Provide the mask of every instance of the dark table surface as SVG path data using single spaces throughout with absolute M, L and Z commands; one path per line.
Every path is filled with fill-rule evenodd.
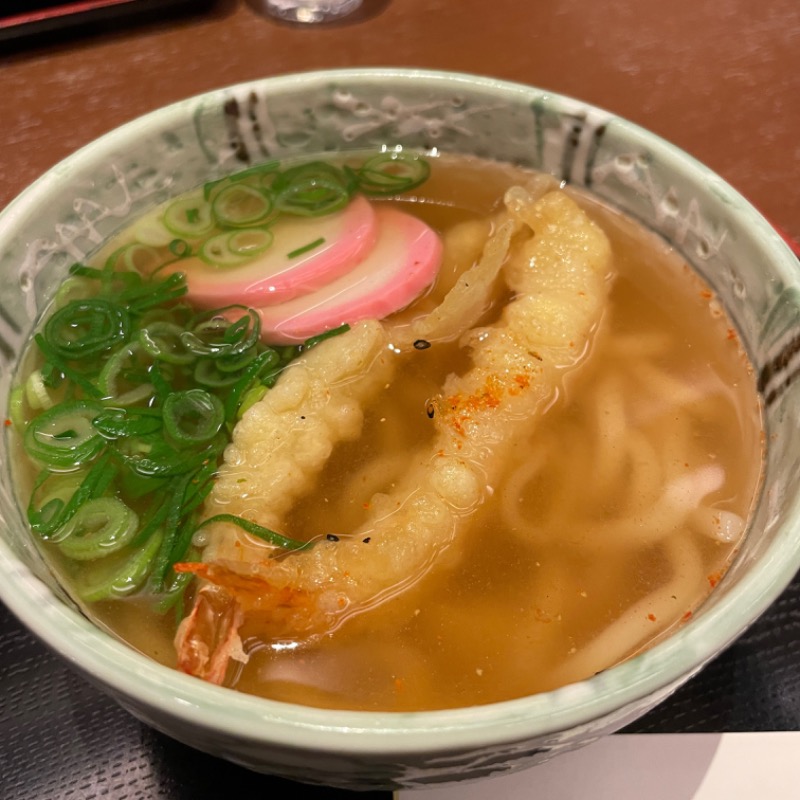
M 300 70 L 353 66 L 412 66 L 480 73 L 546 87 L 607 108 L 663 135 L 715 169 L 793 238 L 800 239 L 800 4 L 795 0 L 603 0 L 364 0 L 362 9 L 346 23 L 312 29 L 286 26 L 259 16 L 247 2 L 200 0 L 121 3 L 113 15 L 86 16 L 68 27 L 4 30 L 0 19 L 0 96 L 4 110 L 0 132 L 0 208 L 58 160 L 115 126 L 171 101 L 239 81 Z M 299 794 L 303 787 L 247 771 L 194 751 L 142 725 L 85 682 L 35 640 L 0 605 L 0 799 L 5 800 L 89 800 L 93 798 L 203 800 L 235 791 L 237 796 Z M 627 730 L 631 732 L 707 732 L 800 730 L 800 577 L 796 579 L 769 611 L 739 640 L 671 698 Z M 350 793 L 312 787 L 310 797 L 336 798 Z M 121 15 L 121 6 L 141 8 L 139 16 Z
M 15 800 L 216 800 L 235 789 L 235 797 L 283 797 L 303 794 L 313 800 L 335 800 L 356 793 L 305 786 L 254 773 L 196 751 L 146 727 L 105 697 L 34 639 L 0 605 L 0 799 Z M 628 728 L 625 732 L 715 732 L 800 730 L 800 576 L 747 633 L 668 700 Z M 389 792 L 361 794 L 366 798 L 392 798 Z

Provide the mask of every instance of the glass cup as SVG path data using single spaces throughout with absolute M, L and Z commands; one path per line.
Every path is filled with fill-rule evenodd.
M 286 21 L 298 23 L 322 23 L 337 20 L 357 10 L 362 5 L 362 0 L 258 0 L 254 5 L 260 10 L 269 15 Z

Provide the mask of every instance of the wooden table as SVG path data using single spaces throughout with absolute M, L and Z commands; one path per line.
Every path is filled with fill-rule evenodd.
M 453 0 L 364 0 L 362 9 L 345 23 L 323 27 L 291 27 L 260 16 L 245 1 L 199 2 L 161 20 L 104 22 L 87 32 L 77 28 L 56 39 L 0 42 L 0 79 L 3 114 L 0 129 L 0 208 L 54 163 L 115 126 L 172 101 L 243 80 L 326 67 L 381 66 L 420 67 L 481 73 L 545 87 L 604 107 L 661 134 L 716 170 L 792 237 L 800 239 L 800 2 L 796 0 Z M 219 796 L 235 785 L 242 793 L 281 794 L 281 785 L 189 750 L 145 729 L 67 670 L 36 643 L 0 607 L 0 696 L 0 796 L 13 800 L 60 798 L 196 798 Z M 796 582 L 767 618 L 719 662 L 682 690 L 683 706 L 666 706 L 641 722 L 640 730 L 720 730 L 747 726 L 800 729 L 799 641 L 790 631 L 800 612 L 800 582 Z M 777 689 L 768 680 L 767 665 L 780 651 L 788 661 Z M 687 724 L 686 709 L 699 708 L 714 691 L 703 719 Z M 732 703 L 744 680 L 755 686 L 744 705 Z M 52 725 L 70 734 L 48 746 Z M 771 635 L 774 648 L 763 657 L 765 640 Z M 323 789 L 318 796 L 330 798 L 340 794 Z
M 212 2 L 210 8 L 148 25 L 125 23 L 123 30 L 76 38 L 48 47 L 25 46 L 0 60 L 4 112 L 0 133 L 0 207 L 59 159 L 115 126 L 172 101 L 235 82 L 296 71 L 333 67 L 380 66 L 422 67 L 480 73 L 548 88 L 607 108 L 664 136 L 716 170 L 794 238 L 800 235 L 800 4 L 795 0 L 602 0 L 365 0 L 361 10 L 346 23 L 321 27 L 288 26 L 259 15 L 246 2 Z

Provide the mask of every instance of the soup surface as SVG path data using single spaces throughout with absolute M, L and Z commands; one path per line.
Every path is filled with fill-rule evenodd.
M 706 284 L 658 238 L 587 196 L 567 190 L 610 241 L 611 259 L 601 306 L 584 345 L 568 365 L 555 367 L 553 384 L 527 420 L 513 417 L 499 463 L 480 462 L 471 472 L 486 477 L 478 500 L 452 513 L 452 529 L 400 579 L 352 604 L 346 591 L 360 579 L 344 571 L 338 609 L 326 612 L 326 624 L 275 622 L 320 601 L 297 566 L 297 579 L 271 579 L 272 562 L 322 565 L 339 544 L 383 545 L 392 512 L 375 510 L 388 498 L 399 507 L 411 507 L 420 482 L 428 480 L 426 454 L 438 448 L 435 421 L 452 399 L 448 392 L 472 367 L 471 355 L 520 292 L 501 279 L 494 281 L 474 324 L 450 340 L 416 339 L 412 348 L 389 348 L 385 357 L 398 360 L 391 378 L 356 408 L 358 435 L 341 436 L 319 460 L 311 490 L 301 481 L 290 491 L 298 496 L 277 519 L 240 514 L 297 542 L 317 541 L 313 549 L 285 555 L 237 530 L 219 535 L 213 525 L 194 534 L 184 579 L 175 580 L 174 604 L 154 600 L 146 582 L 132 592 L 83 604 L 95 619 L 133 646 L 168 665 L 179 663 L 173 643 L 178 622 L 185 618 L 178 650 L 202 628 L 211 649 L 227 649 L 219 677 L 226 685 L 274 699 L 332 708 L 406 710 L 456 707 L 494 702 L 548 690 L 589 676 L 641 651 L 687 620 L 721 578 L 736 551 L 759 486 L 763 448 L 759 402 L 750 368 L 734 330 Z M 489 236 L 496 234 L 503 196 L 510 187 L 530 185 L 530 173 L 480 160 L 440 156 L 431 160 L 431 175 L 421 186 L 376 204 L 388 204 L 421 219 L 444 239 L 442 264 L 432 288 L 389 321 L 401 340 L 415 319 L 435 309 L 480 257 Z M 190 564 L 220 561 L 215 535 L 238 541 L 252 562 L 220 577 Z M 66 558 L 52 538 L 44 545 L 67 586 L 75 585 L 87 563 Z M 96 264 L 150 228 L 145 220 L 102 250 Z M 205 514 L 236 513 L 229 500 L 212 490 Z M 258 468 L 290 476 L 298 464 L 276 459 Z M 187 616 L 202 588 L 216 599 L 193 618 Z M 287 365 L 276 386 L 312 356 L 309 350 Z M 235 472 L 245 510 L 250 509 L 245 474 Z M 19 475 L 24 506 L 35 477 Z M 148 519 L 148 494 L 137 499 L 140 519 Z M 30 373 L 42 359 L 33 352 L 25 365 Z M 293 424 L 301 431 L 307 417 L 299 411 Z M 406 525 L 401 536 L 414 537 L 415 525 Z M 373 564 L 382 570 L 386 548 Z M 358 563 L 371 570 L 369 554 Z

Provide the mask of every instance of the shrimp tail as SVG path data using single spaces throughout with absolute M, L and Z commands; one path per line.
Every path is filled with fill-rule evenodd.
M 222 684 L 225 677 L 230 659 L 247 660 L 239 636 L 239 631 L 244 619 L 244 611 L 233 595 L 213 584 L 206 584 L 197 594 L 192 611 L 179 625 L 174 641 L 178 657 L 177 667 L 182 671 L 216 684 Z
M 319 622 L 316 618 L 321 612 L 316 594 L 287 586 L 276 587 L 261 575 L 248 572 L 247 565 L 218 563 L 181 563 L 175 565 L 175 572 L 191 572 L 203 579 L 204 584 L 197 594 L 192 611 L 179 625 L 174 642 L 178 657 L 178 668 L 182 671 L 219 685 L 224 681 L 230 659 L 246 663 L 248 659 L 240 638 L 240 630 L 245 618 L 266 620 L 275 638 L 313 628 Z

